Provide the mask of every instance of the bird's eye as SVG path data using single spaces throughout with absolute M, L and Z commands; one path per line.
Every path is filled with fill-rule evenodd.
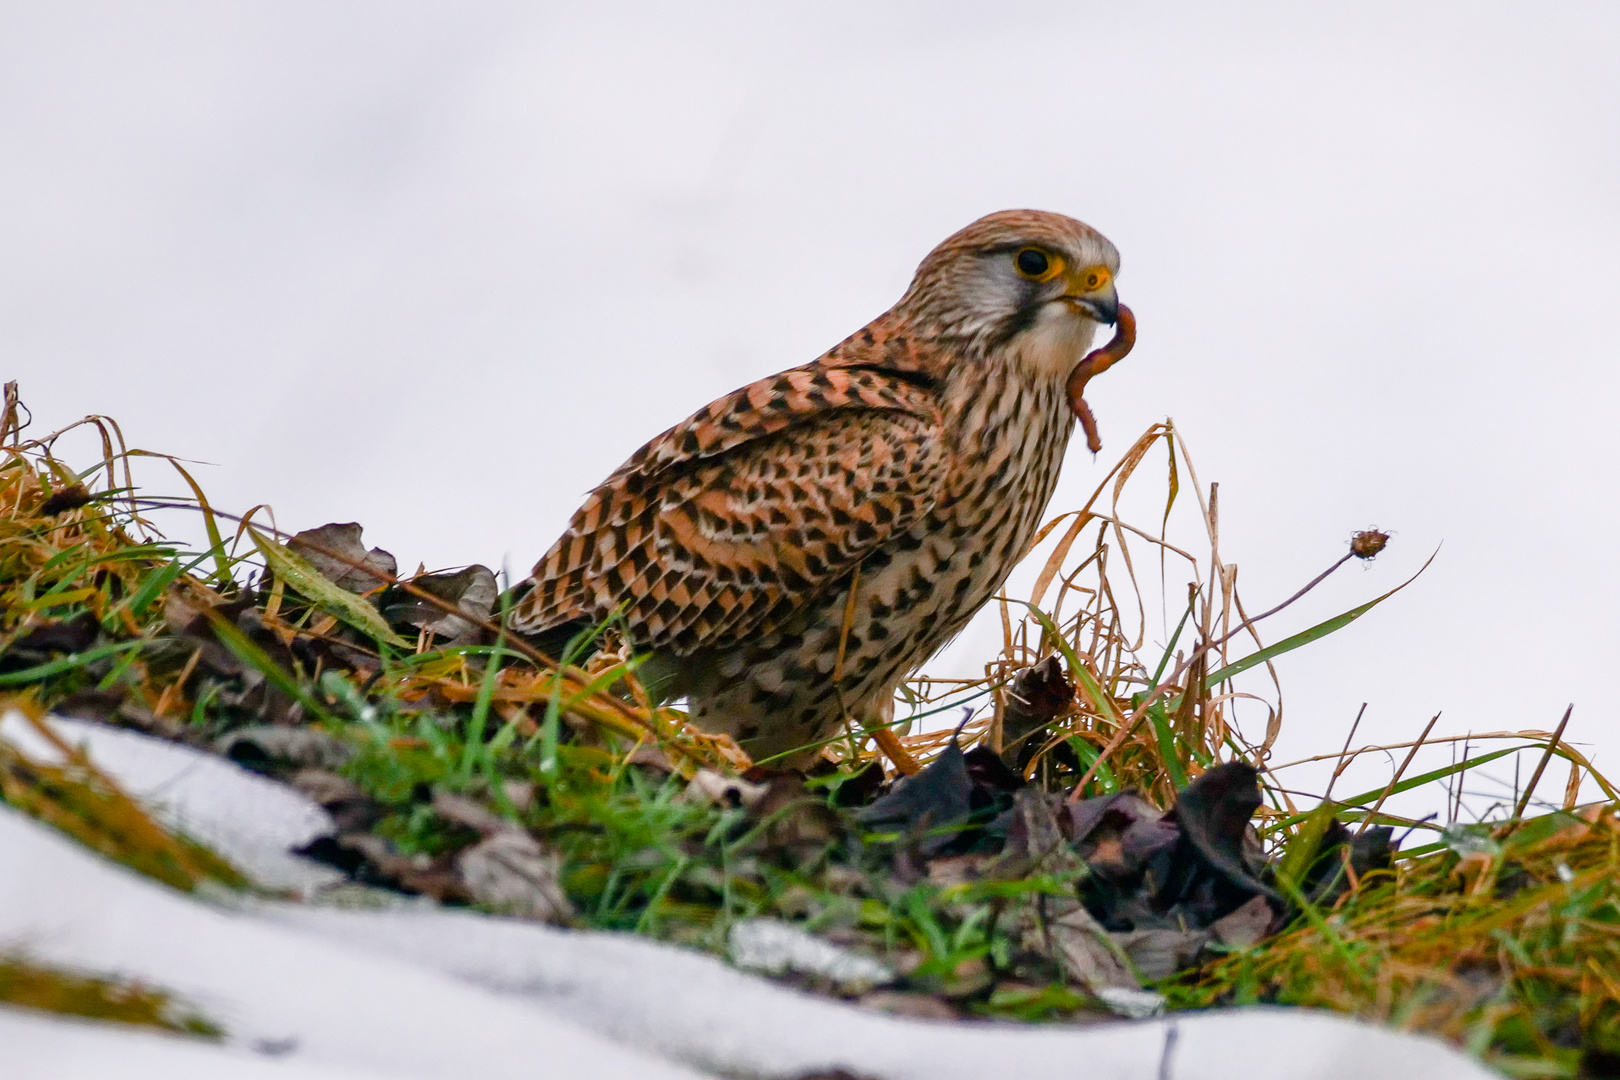
M 1046 253 L 1039 248 L 1021 248 L 1013 259 L 1013 266 L 1017 266 L 1017 272 L 1038 282 L 1049 282 L 1063 272 L 1063 257 Z
M 1039 280 L 1047 276 L 1047 270 L 1051 270 L 1051 262 L 1046 253 L 1039 248 L 1023 248 L 1013 260 L 1019 274 Z
M 1014 265 L 1020 276 L 1041 283 L 1050 282 L 1065 271 L 1066 263 L 1062 255 L 1035 246 L 1028 246 L 1017 250 L 1013 258 Z

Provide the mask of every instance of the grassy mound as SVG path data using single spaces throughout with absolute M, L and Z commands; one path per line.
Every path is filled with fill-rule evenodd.
M 1004 644 L 978 680 L 911 680 L 890 728 L 851 723 L 807 775 L 775 771 L 649 700 L 636 681 L 637 660 L 610 622 L 551 658 L 501 632 L 505 595 L 482 566 L 401 579 L 388 553 L 362 547 L 358 525 L 333 525 L 291 536 L 215 509 L 177 460 L 126 448 L 115 423 L 88 418 L 103 453 L 82 472 L 53 453 L 62 433 L 25 441 L 10 386 L 0 434 L 0 687 L 27 713 L 46 707 L 206 748 L 295 786 L 331 811 L 339 829 L 308 852 L 371 885 L 568 925 L 636 931 L 742 957 L 737 928 L 777 918 L 879 965 L 857 979 L 800 967 L 783 976 L 878 1007 L 924 1015 L 1058 1020 L 1102 1013 L 1263 1001 L 1324 1007 L 1445 1035 L 1516 1076 L 1610 1075 L 1620 1049 L 1617 871 L 1620 843 L 1613 805 L 1574 806 L 1587 762 L 1555 732 L 1501 732 L 1501 749 L 1355 795 L 1303 806 L 1264 767 L 1282 720 L 1270 704 L 1262 739 L 1249 742 L 1233 718 L 1236 678 L 1350 624 L 1394 592 L 1267 646 L 1250 618 L 1218 553 L 1215 490 L 1201 488 L 1178 431 L 1156 424 L 1123 456 L 1085 507 L 1057 517 L 1042 535 L 1048 556 L 1029 602 L 1002 601 Z M 157 827 L 81 758 L 46 766 L 0 743 L 0 797 L 168 885 L 241 884 L 228 866 Z M 1471 823 L 1404 820 L 1383 810 L 1390 794 L 1431 787 L 1531 745 L 1542 750 L 1532 783 L 1495 819 Z M 1189 598 L 1167 647 L 1147 653 L 1131 545 L 1187 568 Z M 1160 449 L 1169 460 L 1158 534 L 1123 521 L 1119 500 L 1140 466 Z M 150 519 L 180 510 L 200 515 L 209 545 L 193 552 L 163 540 Z M 1552 756 L 1572 766 L 1565 805 L 1526 811 Z M 1163 525 L 1179 505 L 1203 525 L 1203 550 L 1171 544 Z M 135 469 L 172 468 L 185 494 L 159 498 L 135 483 Z M 1298 598 L 1349 558 L 1374 556 L 1388 537 L 1368 531 Z M 1390 829 L 1427 835 L 1396 851 Z

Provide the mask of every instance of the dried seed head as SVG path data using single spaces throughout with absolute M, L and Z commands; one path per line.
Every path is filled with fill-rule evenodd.
M 1389 540 L 1389 534 L 1375 529 L 1357 532 L 1353 535 L 1350 544 L 1352 554 L 1359 559 L 1367 560 L 1372 558 L 1381 552 Z

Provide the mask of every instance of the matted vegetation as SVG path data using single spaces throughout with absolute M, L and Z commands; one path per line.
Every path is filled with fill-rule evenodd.
M 1443 1034 L 1517 1076 L 1602 1075 L 1620 1048 L 1616 872 L 1620 862 L 1612 805 L 1575 806 L 1583 776 L 1615 795 L 1558 732 L 1497 732 L 1498 749 L 1326 803 L 1298 799 L 1264 769 L 1282 710 L 1250 684 L 1279 656 L 1349 625 L 1395 591 L 1269 645 L 1261 637 L 1272 611 L 1248 615 L 1219 548 L 1217 494 L 1199 483 L 1178 431 L 1157 424 L 1129 449 L 1085 507 L 1054 519 L 1033 597 L 1003 602 L 1004 647 L 976 681 L 917 679 L 905 687 L 892 734 L 852 723 L 808 777 L 770 771 L 728 741 L 686 728 L 681 710 L 649 702 L 611 623 L 554 659 L 500 632 L 505 595 L 482 567 L 400 579 L 387 553 L 363 548 L 358 527 L 331 526 L 286 538 L 255 512 L 236 517 L 213 508 L 179 461 L 126 448 L 115 423 L 90 417 L 75 429 L 99 436 L 101 458 L 80 471 L 54 455 L 63 433 L 25 441 L 13 389 L 0 428 L 0 688 L 26 704 L 129 727 L 215 751 L 297 786 L 332 811 L 340 829 L 309 852 L 371 884 L 578 926 L 631 930 L 724 952 L 737 925 L 761 916 L 786 920 L 887 965 L 894 979 L 880 992 L 800 972 L 799 981 L 902 1012 L 1047 1020 L 1148 1007 L 1157 999 L 1109 992 L 1144 982 L 1175 1009 L 1255 1000 L 1320 1006 Z M 158 829 L 81 759 L 46 766 L 0 744 L 0 790 L 7 802 L 174 887 L 235 880 L 228 866 Z M 1530 790 L 1555 756 L 1571 765 L 1562 808 L 1541 806 L 1526 789 L 1487 822 L 1409 821 L 1383 809 L 1391 794 L 1430 789 L 1526 747 L 1544 748 Z M 1190 584 L 1163 646 L 1151 646 L 1137 578 L 1144 571 Z M 1152 529 L 1133 526 L 1118 511 L 1128 485 L 1146 483 L 1144 464 L 1166 461 L 1163 514 Z M 150 520 L 158 512 L 199 514 L 209 545 L 195 552 L 165 541 Z M 1190 508 L 1203 530 L 1201 549 L 1171 544 L 1164 523 Z M 135 482 L 170 466 L 183 495 L 160 498 Z M 1332 564 L 1375 555 L 1387 537 L 1368 531 Z M 1391 851 L 1390 828 L 1418 834 Z M 1237 702 L 1260 718 L 1239 725 Z
M 165 991 L 138 983 L 42 965 L 25 956 L 0 954 L 0 1005 L 92 1020 L 109 1021 L 210 1039 L 218 1038 L 223 1032 L 218 1026 Z

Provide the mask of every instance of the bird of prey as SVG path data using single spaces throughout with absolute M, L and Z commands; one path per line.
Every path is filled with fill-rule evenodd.
M 1067 385 L 1099 328 L 1121 317 L 1114 282 L 1120 264 L 1115 246 L 1088 225 L 1054 213 L 1015 209 L 987 215 L 948 238 L 924 258 L 899 303 L 813 362 L 762 379 L 718 399 L 646 444 L 589 495 L 564 533 L 537 564 L 509 623 L 514 631 L 555 645 L 620 611 L 634 648 L 648 657 L 643 672 L 668 697 L 685 696 L 699 728 L 732 735 L 757 759 L 803 765 L 844 722 L 886 716 L 898 683 L 959 632 L 1028 551 L 1053 489 L 1077 415 L 1091 416 Z

